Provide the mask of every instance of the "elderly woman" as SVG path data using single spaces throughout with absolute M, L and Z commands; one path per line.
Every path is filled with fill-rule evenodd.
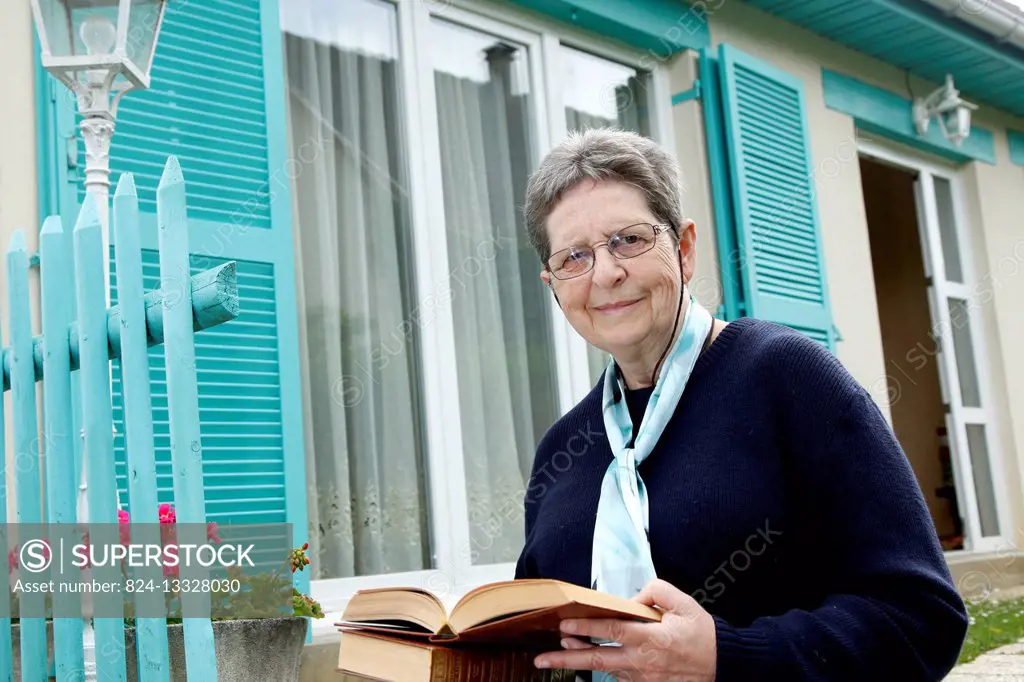
M 525 211 L 532 242 L 543 262 L 542 278 L 575 331 L 613 357 L 593 391 L 549 429 L 538 448 L 526 498 L 526 542 L 516 568 L 516 578 L 554 578 L 640 601 L 664 612 L 660 623 L 601 620 L 562 621 L 563 649 L 538 655 L 536 666 L 591 671 L 593 679 L 759 681 L 862 680 L 940 681 L 956 661 L 968 625 L 964 605 L 953 584 L 920 488 L 897 440 L 870 396 L 823 346 L 786 327 L 745 317 L 727 324 L 713 318 L 690 294 L 696 259 L 695 226 L 682 215 L 678 170 L 671 156 L 652 141 L 631 133 L 605 129 L 574 133 L 547 156 L 529 182 Z

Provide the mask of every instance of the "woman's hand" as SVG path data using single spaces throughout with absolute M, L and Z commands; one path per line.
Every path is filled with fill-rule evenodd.
M 618 619 L 582 619 L 561 621 L 564 651 L 548 652 L 537 657 L 534 662 L 540 668 L 604 671 L 629 682 L 714 682 L 716 671 L 716 630 L 713 618 L 692 597 L 665 581 L 656 579 L 647 584 L 634 600 L 664 611 L 661 623 L 647 623 Z M 623 646 L 596 646 L 583 641 L 577 637 L 592 637 L 618 642 Z

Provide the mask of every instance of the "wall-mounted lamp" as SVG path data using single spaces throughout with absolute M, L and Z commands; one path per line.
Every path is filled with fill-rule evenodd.
M 913 118 L 918 134 L 923 135 L 927 133 L 931 119 L 936 118 L 944 137 L 958 148 L 969 135 L 971 128 L 971 112 L 978 106 L 962 99 L 954 85 L 952 76 L 947 73 L 945 85 L 922 99 L 917 97 L 913 105 Z

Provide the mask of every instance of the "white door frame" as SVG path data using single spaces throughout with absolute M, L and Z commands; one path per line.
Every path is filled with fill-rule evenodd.
M 947 557 L 994 551 L 1005 544 L 1005 538 L 1011 523 L 997 418 L 988 370 L 990 366 L 982 319 L 976 314 L 971 316 L 969 329 L 982 408 L 963 407 L 948 305 L 949 297 L 968 301 L 968 311 L 976 307 L 972 282 L 978 281 L 970 238 L 971 227 L 966 214 L 962 173 L 953 165 L 920 156 L 902 146 L 858 136 L 858 150 L 861 155 L 916 173 L 915 183 L 919 233 L 926 274 L 933 283 L 928 287 L 931 318 L 939 346 L 939 374 L 943 402 L 949 406 L 946 423 L 953 464 L 957 501 L 964 522 L 965 549 L 946 552 Z M 966 432 L 966 424 L 984 425 L 1000 535 L 982 537 L 974 475 Z M 934 194 L 935 177 L 946 179 L 951 187 L 958 253 L 961 261 L 962 283 L 949 282 L 945 277 L 945 266 Z

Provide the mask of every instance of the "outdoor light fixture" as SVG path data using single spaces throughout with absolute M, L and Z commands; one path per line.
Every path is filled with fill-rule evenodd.
M 148 89 L 153 59 L 167 0 L 30 0 L 40 40 L 42 65 L 76 95 L 79 113 L 84 117 L 81 126 L 86 146 L 86 190 L 99 192 L 101 215 L 106 222 L 109 191 L 109 152 L 119 98 L 131 89 Z
M 931 119 L 936 118 L 944 137 L 958 148 L 969 135 L 971 128 L 971 113 L 977 106 L 960 98 L 959 92 L 954 86 L 952 75 L 947 74 L 945 85 L 933 92 L 923 99 L 917 98 L 913 105 L 913 118 L 918 134 L 923 135 L 927 133 Z

